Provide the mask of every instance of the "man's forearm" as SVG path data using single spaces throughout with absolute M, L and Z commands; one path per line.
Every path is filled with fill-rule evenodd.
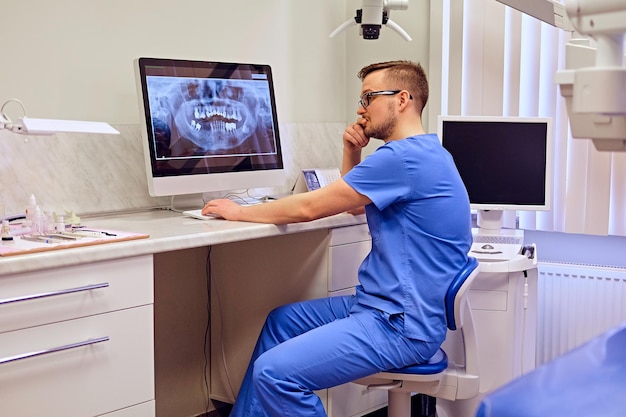
M 349 150 L 344 148 L 342 162 L 342 168 L 341 170 L 342 176 L 344 175 L 361 162 L 361 157 L 362 149 Z

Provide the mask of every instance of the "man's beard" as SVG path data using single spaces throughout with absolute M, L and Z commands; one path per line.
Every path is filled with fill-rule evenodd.
M 388 139 L 392 134 L 396 126 L 396 117 L 393 111 L 393 104 L 390 104 L 388 108 L 388 114 L 386 118 L 380 124 L 376 126 L 371 124 L 371 118 L 369 123 L 364 127 L 364 134 L 368 137 L 377 139 L 384 140 Z

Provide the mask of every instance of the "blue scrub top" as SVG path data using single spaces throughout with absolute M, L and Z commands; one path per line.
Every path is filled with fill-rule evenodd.
M 372 239 L 372 249 L 359 268 L 359 285 L 357 289 L 357 302 L 391 314 L 404 313 L 404 333 L 408 338 L 440 343 L 445 339 L 446 325 L 444 297 L 452 279 L 465 264 L 471 244 L 471 214 L 467 192 L 451 156 L 443 147 L 435 134 L 424 134 L 386 143 L 346 174 L 343 179 L 358 192 L 368 197 L 373 203 L 366 206 L 367 220 Z

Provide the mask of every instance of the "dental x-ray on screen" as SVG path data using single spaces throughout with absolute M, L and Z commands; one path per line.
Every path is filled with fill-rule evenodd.
M 275 185 L 276 180 L 260 174 L 282 171 L 283 165 L 275 106 L 271 68 L 265 65 L 226 63 L 148 58 L 140 58 L 137 62 L 137 71 L 144 122 L 144 143 L 147 167 L 152 175 L 148 177 L 151 195 L 170 195 Z M 177 186 L 161 188 L 159 179 Z

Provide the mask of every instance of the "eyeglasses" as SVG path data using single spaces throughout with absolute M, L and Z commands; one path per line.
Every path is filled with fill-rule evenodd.
M 363 108 L 367 108 L 370 104 L 370 98 L 374 96 L 385 95 L 395 95 L 405 90 L 382 90 L 380 91 L 376 91 L 364 93 L 360 98 L 359 103 Z M 412 95 L 409 95 L 410 99 L 413 99 Z

